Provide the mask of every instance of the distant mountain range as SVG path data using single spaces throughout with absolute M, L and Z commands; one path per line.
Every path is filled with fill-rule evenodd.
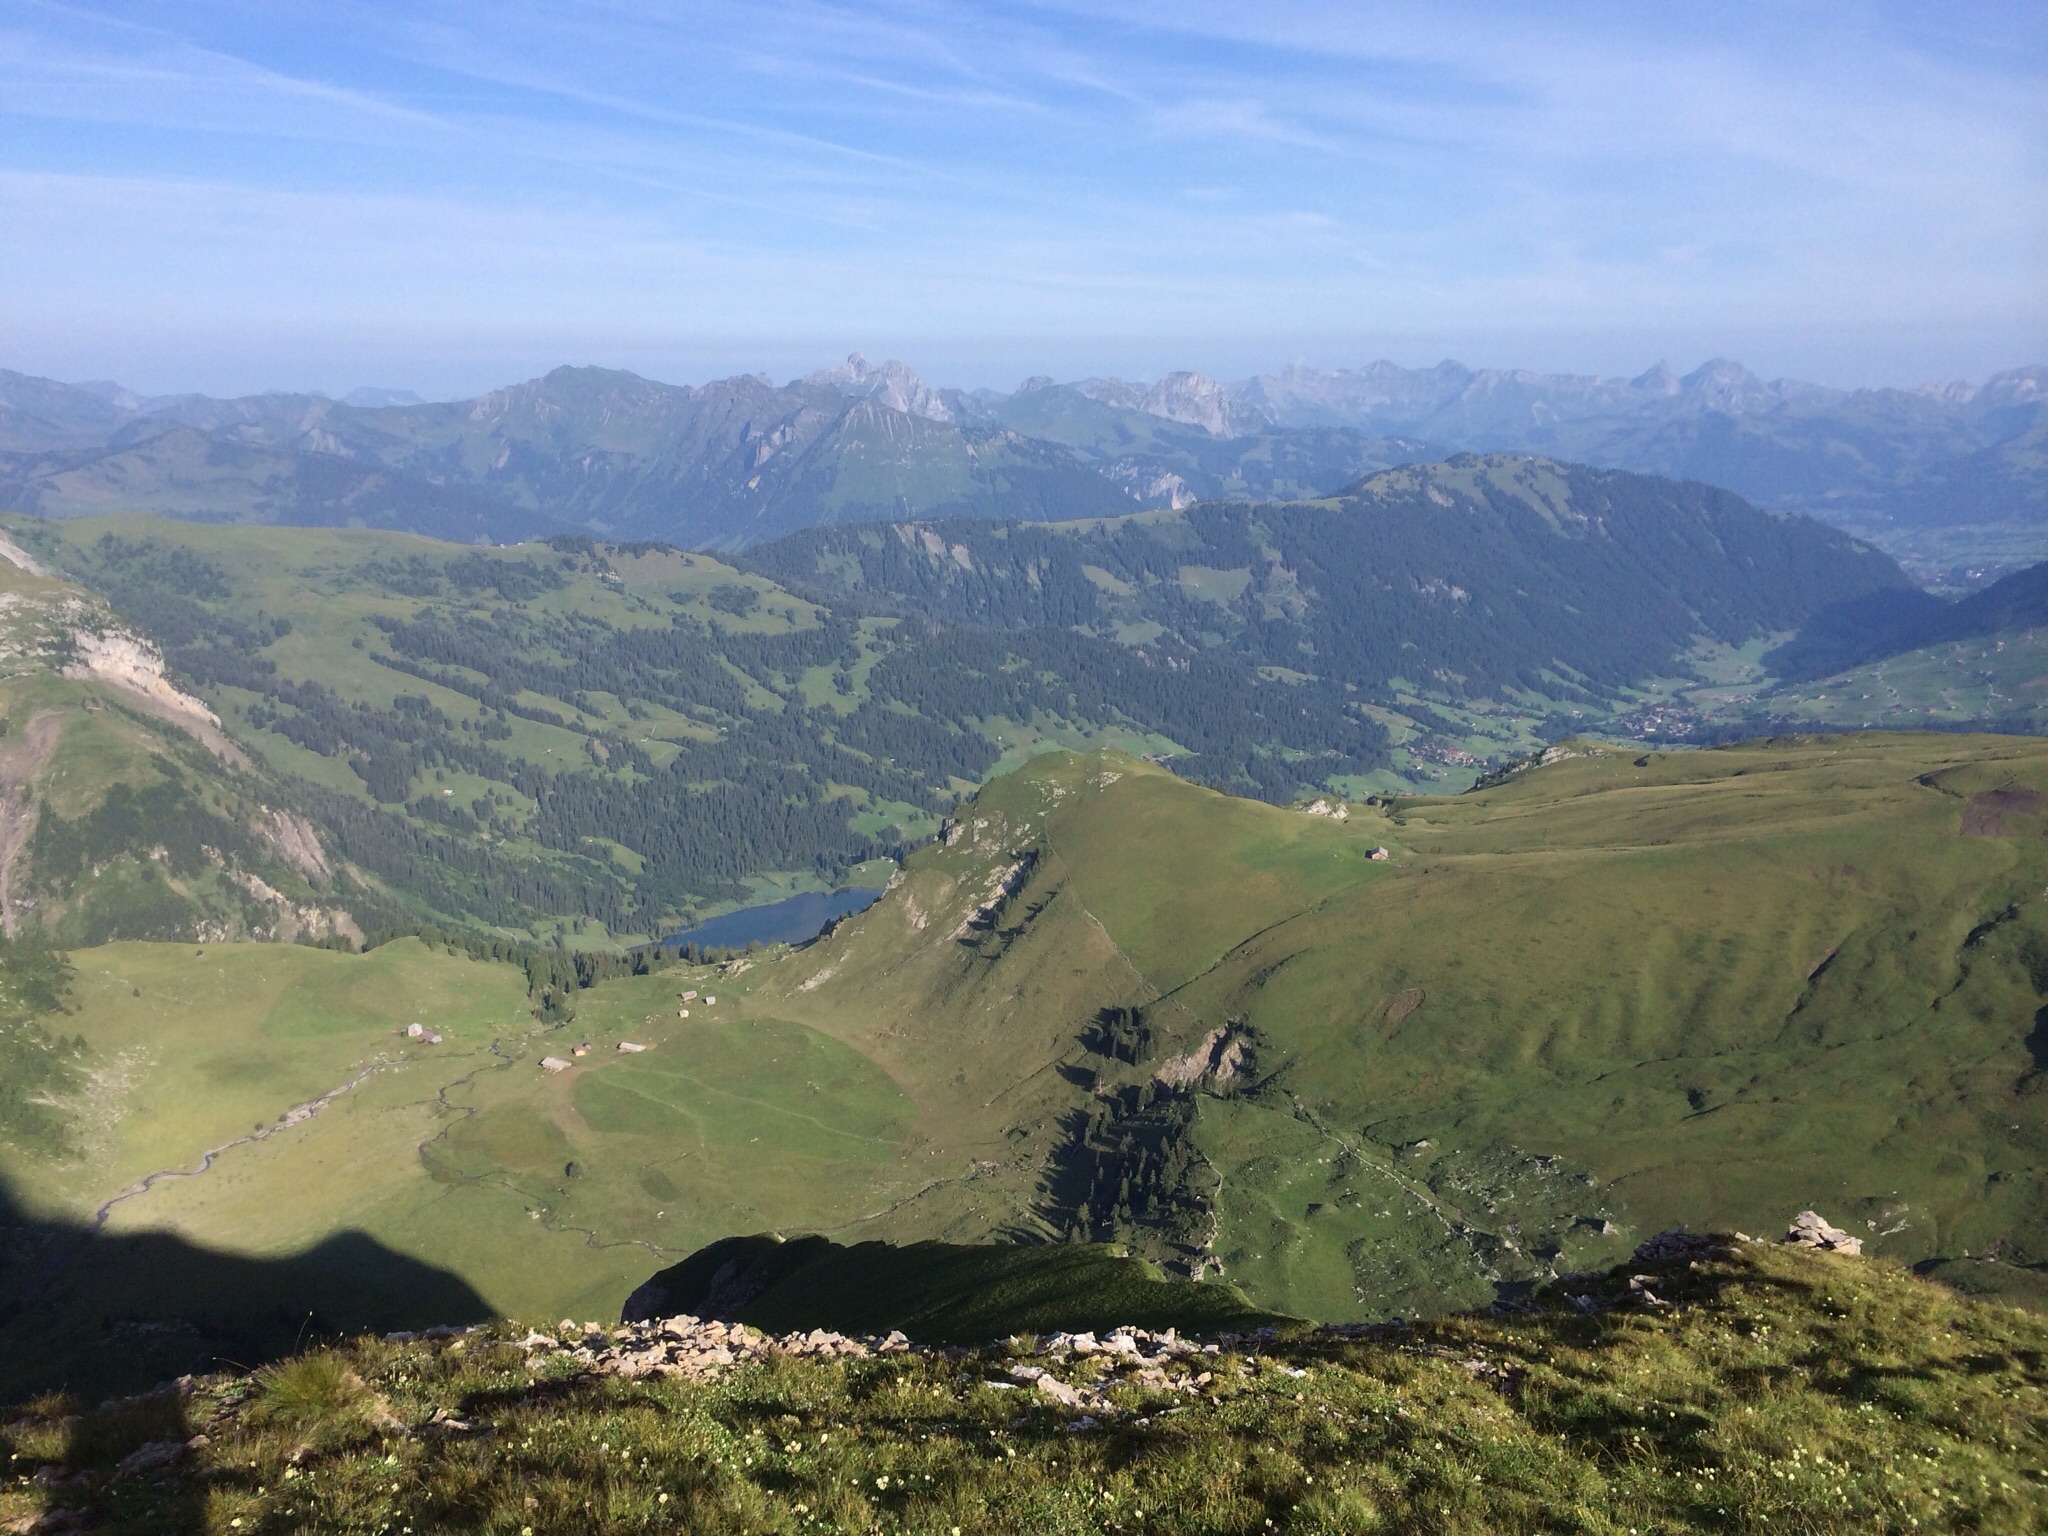
M 2005 570 L 2048 555 L 2048 367 L 2017 368 L 1977 385 L 1848 391 L 1757 377 L 1733 362 L 1713 361 L 1681 377 L 1661 366 L 1629 379 L 1377 363 L 1355 370 L 1288 369 L 1229 384 L 1181 371 L 1157 381 L 1027 379 L 1014 393 L 936 389 L 898 361 L 875 366 L 858 356 L 779 387 L 760 374 L 676 387 L 618 371 L 570 367 L 466 401 L 430 404 L 397 389 L 359 389 L 340 401 L 309 394 L 141 397 L 112 383 L 69 385 L 0 370 L 0 507 L 59 517 L 142 510 L 205 520 L 401 528 L 461 539 L 507 541 L 568 529 L 734 550 L 812 526 L 958 515 L 1060 521 L 1217 500 L 1289 500 L 1327 496 L 1385 468 L 1466 451 L 1521 451 L 1722 486 L 1773 510 L 1811 513 L 1873 539 L 1925 577 L 1960 563 Z

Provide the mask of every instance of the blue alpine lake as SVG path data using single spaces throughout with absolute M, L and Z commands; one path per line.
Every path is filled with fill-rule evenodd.
M 884 894 L 880 888 L 849 888 L 829 893 L 811 892 L 723 914 L 662 939 L 663 947 L 675 948 L 689 943 L 707 947 L 744 948 L 749 942 L 798 944 L 817 936 L 831 921 L 865 910 Z

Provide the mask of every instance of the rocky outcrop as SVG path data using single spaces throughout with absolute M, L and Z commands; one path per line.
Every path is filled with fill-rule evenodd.
M 1664 1263 L 1726 1257 L 1741 1245 L 1760 1241 L 1742 1233 L 1693 1233 L 1680 1228 L 1659 1232 L 1636 1248 L 1631 1261 L 1637 1264 Z M 1861 1256 L 1862 1240 L 1836 1227 L 1815 1212 L 1807 1209 L 1794 1218 L 1780 1242 L 1785 1245 L 1852 1256 Z
M 248 757 L 223 734 L 219 717 L 200 700 L 180 690 L 169 680 L 161 654 L 148 641 L 120 629 L 78 628 L 72 633 L 72 659 L 61 671 L 72 680 L 103 684 L 124 696 L 126 702 L 189 732 L 219 758 L 240 767 L 249 767 Z
M 961 939 L 974 929 L 991 926 L 1005 905 L 1027 881 L 1038 856 L 1030 850 L 1013 862 L 992 872 L 986 885 L 948 936 L 952 940 Z
M 1807 1210 L 1795 1217 L 1782 1240 L 1784 1244 L 1860 1257 L 1862 1250 L 1862 1240 L 1832 1225 L 1815 1212 Z
M 23 894 L 26 881 L 18 877 L 18 870 L 26 870 L 23 860 L 39 820 L 39 808 L 32 793 L 33 780 L 47 763 L 61 735 L 61 723 L 55 712 L 41 711 L 31 717 L 25 729 L 0 742 L 0 928 L 11 939 L 20 929 L 23 908 L 32 902 Z
M 53 573 L 30 555 L 9 536 L 0 533 L 0 556 L 28 574 L 41 577 L 51 577 Z
M 1740 1234 L 1694 1233 L 1681 1229 L 1670 1229 L 1660 1232 L 1638 1245 L 1631 1257 L 1631 1264 L 1640 1265 L 1708 1260 L 1728 1256 L 1744 1238 Z
M 1249 1070 L 1251 1063 L 1251 1041 L 1241 1027 L 1233 1023 L 1214 1029 L 1190 1052 L 1163 1063 L 1154 1073 L 1155 1084 L 1174 1089 L 1185 1089 L 1205 1080 L 1225 1081 Z
M 1090 379 L 1073 386 L 1078 392 L 1110 405 L 1138 411 L 1182 424 L 1196 426 L 1216 437 L 1233 437 L 1271 430 L 1271 422 L 1261 408 L 1236 397 L 1229 387 L 1200 373 L 1184 370 L 1167 373 L 1150 387 L 1118 379 Z
M 1197 372 L 1179 371 L 1167 374 L 1145 394 L 1139 408 L 1150 414 L 1185 424 L 1198 426 L 1216 437 L 1231 437 L 1269 430 L 1271 424 L 1260 410 L 1232 397 L 1224 385 Z
M 1110 479 L 1124 486 L 1135 501 L 1163 503 L 1176 512 L 1194 504 L 1200 498 L 1179 474 L 1141 460 L 1121 460 L 1110 464 L 1103 471 Z
M 328 880 L 332 873 L 325 851 L 311 822 L 302 815 L 286 810 L 264 807 L 259 830 L 287 861 L 310 879 Z
M 553 1332 L 533 1331 L 517 1342 L 535 1366 L 553 1358 L 593 1375 L 709 1381 L 737 1368 L 776 1357 L 860 1359 L 878 1355 L 967 1355 L 962 1349 L 940 1350 L 912 1343 L 903 1333 L 856 1337 L 821 1329 L 775 1335 L 739 1324 L 683 1314 L 605 1327 L 566 1320 Z M 1181 1338 L 1176 1332 L 1123 1327 L 1103 1334 L 1062 1332 L 992 1350 L 990 1387 L 1025 1390 L 1062 1408 L 1107 1419 L 1128 1413 L 1106 1395 L 1113 1386 L 1130 1385 L 1154 1392 L 1195 1396 L 1211 1390 L 1215 1373 L 1202 1368 L 1221 1353 L 1223 1344 Z M 1096 1418 L 1083 1416 L 1074 1427 L 1091 1428 Z
M 773 1336 L 740 1324 L 680 1314 L 671 1317 L 622 1324 L 610 1330 L 566 1320 L 555 1333 L 530 1332 L 519 1344 L 531 1357 L 561 1357 L 591 1372 L 628 1378 L 663 1377 L 708 1381 L 728 1368 L 775 1356 L 862 1358 L 873 1354 L 908 1351 L 910 1344 L 899 1332 L 877 1339 L 855 1339 L 821 1329 Z
M 629 1295 L 621 1310 L 621 1323 L 630 1324 L 683 1313 L 728 1320 L 776 1283 L 802 1268 L 831 1246 L 827 1239 L 812 1237 L 782 1243 L 770 1237 L 755 1236 L 724 1239 L 653 1275 Z
M 162 658 L 153 646 L 134 635 L 119 631 L 98 632 L 80 629 L 73 634 L 75 660 L 63 670 L 69 678 L 110 683 L 153 700 L 168 711 L 219 727 L 219 717 L 201 701 L 177 689 L 168 679 Z
M 804 383 L 833 389 L 845 395 L 875 400 L 891 409 L 934 421 L 951 423 L 956 414 L 941 394 L 900 361 L 890 359 L 877 368 L 856 351 L 841 365 L 815 371 L 805 377 Z

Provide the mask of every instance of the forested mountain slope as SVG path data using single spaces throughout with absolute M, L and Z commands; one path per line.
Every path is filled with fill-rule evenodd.
M 1758 513 L 1719 493 L 1529 461 L 1478 460 L 1376 478 L 1336 504 L 1214 507 L 1085 525 L 901 526 L 802 536 L 764 550 L 758 566 L 802 595 L 696 555 L 588 543 L 473 552 L 388 537 L 89 522 L 16 522 L 22 538 L 111 597 L 265 763 L 307 782 L 306 803 L 357 866 L 439 914 L 522 927 L 540 913 L 581 913 L 615 932 L 643 932 L 772 870 L 831 878 L 919 830 L 1007 751 L 1105 729 L 1177 757 L 1185 774 L 1279 798 L 1379 768 L 1385 731 L 1366 709 L 1404 676 L 1452 698 L 1511 692 L 1525 710 L 1592 705 L 1663 669 L 1703 634 L 1729 642 L 1794 627 L 1814 608 L 1904 582 L 1888 561 L 1819 526 Z
M 1212 504 L 1124 519 L 1044 526 L 953 523 L 813 530 L 749 553 L 749 566 L 819 600 L 1006 629 L 1052 624 L 1213 649 L 1356 688 L 1380 690 L 1397 677 L 1470 696 L 1516 692 L 1585 698 L 1668 669 L 1699 638 L 1737 645 L 1756 634 L 1794 630 L 1816 609 L 1878 593 L 1914 591 L 1891 560 L 1818 523 L 1768 514 L 1711 487 L 1495 454 L 1382 472 L 1329 499 L 1284 505 Z
M 1332 774 L 1368 774 L 1379 764 L 1383 730 L 1335 688 L 1288 688 L 1229 658 L 1151 655 L 1062 629 L 999 637 L 832 612 L 700 554 L 578 541 L 482 551 L 387 533 L 238 528 L 128 519 L 12 524 L 41 555 L 104 591 L 127 621 L 162 644 L 173 673 L 221 714 L 224 729 L 291 792 L 339 856 L 372 883 L 356 897 L 367 924 L 434 918 L 518 929 L 652 935 L 714 902 L 844 879 L 853 866 L 930 832 L 938 816 L 1004 758 L 1048 739 L 1181 753 L 1185 771 L 1283 798 Z
M 1944 643 L 1976 640 L 2006 631 L 2048 626 L 2048 561 L 2019 571 L 1980 591 L 1949 603 L 1920 592 L 1879 592 L 1820 611 L 1801 635 L 1765 659 L 1775 674 L 1789 681 L 1802 682 L 1905 652 Z
M 232 740 L 208 706 L 167 679 L 158 649 L 91 592 L 0 558 L 0 929 L 66 945 L 95 944 L 113 937 L 180 940 L 361 938 L 351 913 L 357 894 L 282 785 Z
M 1480 761 L 1634 709 L 1641 685 L 1685 675 L 1700 647 L 1755 647 L 1841 601 L 1912 590 L 1887 558 L 1819 524 L 1760 512 L 1723 492 L 1609 472 L 1497 456 L 1381 474 L 1329 502 L 1212 505 L 1073 524 L 957 522 L 811 531 L 762 548 L 748 573 L 704 555 L 562 535 L 550 544 L 479 549 L 372 531 L 268 529 L 141 519 L 10 520 L 44 561 L 106 595 L 267 776 L 288 791 L 356 881 L 353 909 L 366 927 L 429 920 L 604 942 L 665 932 L 709 907 L 847 880 L 855 867 L 928 836 L 959 794 L 1043 744 L 1116 745 L 1169 761 L 1184 777 L 1266 799 L 1405 788 L 1389 743 L 1400 731 L 1409 775 L 1454 760 L 1469 780 Z

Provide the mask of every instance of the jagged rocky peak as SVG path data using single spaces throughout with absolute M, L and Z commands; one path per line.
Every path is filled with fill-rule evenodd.
M 1679 381 L 1685 393 L 1700 403 L 1724 410 L 1735 410 L 1773 402 L 1778 393 L 1738 362 L 1721 357 L 1708 361 Z
M 1231 387 L 1193 371 L 1170 372 L 1150 387 L 1116 378 L 1091 378 L 1073 386 L 1079 392 L 1101 402 L 1201 428 L 1218 437 L 1232 437 L 1269 429 L 1273 423 L 1260 408 L 1240 398 Z
M 1145 386 L 1116 378 L 1091 377 L 1072 386 L 1078 393 L 1103 403 L 1122 408 L 1141 410 L 1147 393 Z
M 71 387 L 105 402 L 121 411 L 138 413 L 149 408 L 150 402 L 114 380 L 94 380 L 78 383 Z
M 1999 373 L 1989 378 L 1981 388 L 1971 389 L 1968 385 L 1957 386 L 1967 391 L 1966 402 L 1979 406 L 1998 406 L 2034 403 L 2048 397 L 2048 367 L 2033 365 Z
M 1422 419 L 1467 386 L 1474 376 L 1472 370 L 1450 359 L 1430 369 L 1407 369 L 1383 358 L 1356 369 L 1320 369 L 1295 361 L 1277 373 L 1256 376 L 1231 387 L 1235 398 L 1258 408 L 1277 424 L 1294 426 L 1346 424 L 1387 411 L 1402 419 Z
M 851 397 L 872 399 L 895 410 L 941 422 L 953 422 L 956 413 L 942 395 L 901 362 L 892 359 L 877 367 L 856 351 L 841 365 L 815 371 L 805 377 L 804 383 L 836 390 Z
M 1145 394 L 1141 407 L 1147 413 L 1187 424 L 1200 426 L 1217 437 L 1238 436 L 1268 428 L 1271 424 L 1260 410 L 1238 399 L 1220 382 L 1195 372 L 1181 371 L 1167 374 Z

